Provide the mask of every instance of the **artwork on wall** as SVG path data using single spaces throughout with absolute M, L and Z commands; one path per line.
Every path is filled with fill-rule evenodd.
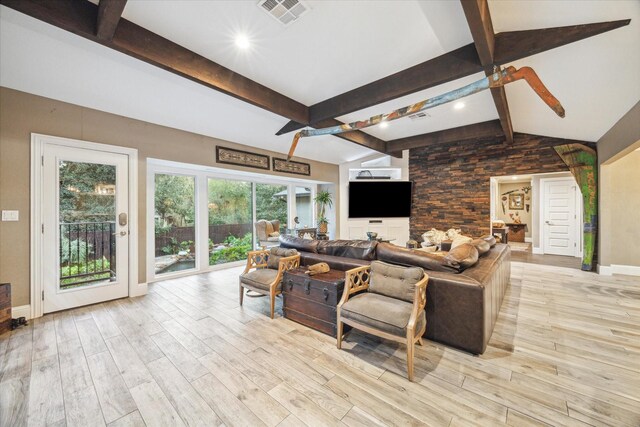
M 511 193 L 513 194 L 509 194 L 509 209 L 512 210 L 523 210 L 524 208 L 524 194 L 522 193 Z
M 216 162 L 220 163 L 236 165 L 254 168 L 269 170 L 269 161 L 270 157 L 266 155 L 257 154 L 244 151 L 218 146 L 216 146 Z
M 306 163 L 299 162 L 293 161 L 288 161 L 285 159 L 275 158 L 274 156 L 273 161 L 273 169 L 274 171 L 290 173 L 309 176 L 311 173 L 311 168 L 310 164 Z

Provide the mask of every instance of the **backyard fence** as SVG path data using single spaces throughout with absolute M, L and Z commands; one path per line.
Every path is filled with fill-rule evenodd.
M 162 250 L 163 247 L 170 246 L 176 243 L 180 244 L 182 242 L 195 241 L 195 227 L 174 227 L 168 232 L 155 236 L 155 256 L 167 255 Z M 212 240 L 214 244 L 222 244 L 229 236 L 240 237 L 252 232 L 253 227 L 251 223 L 245 224 L 231 224 L 209 225 L 209 230 L 208 237 Z

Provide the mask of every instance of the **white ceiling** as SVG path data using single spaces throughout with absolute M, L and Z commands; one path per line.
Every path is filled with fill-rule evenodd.
M 257 1 L 171 1 L 129 0 L 124 11 L 124 17 L 285 95 L 309 105 L 386 76 L 472 42 L 461 7 L 457 1 L 306 1 L 311 10 L 286 28 L 257 8 Z M 289 120 L 253 106 L 0 6 L 0 85 L 133 118 L 284 153 L 290 145 L 292 134 L 277 137 L 273 134 Z M 640 1 L 525 2 L 491 1 L 490 6 L 495 32 L 577 24 L 631 18 L 631 25 L 557 49 L 539 54 L 512 65 L 531 65 L 567 109 L 567 118 L 560 119 L 542 103 L 523 81 L 506 86 L 515 131 L 577 139 L 596 141 L 640 99 Z M 399 138 L 498 118 L 490 93 L 486 92 L 465 99 L 466 108 L 458 111 L 448 104 L 428 111 L 430 118 L 414 122 L 406 118 L 391 123 L 387 129 L 373 128 L 368 132 L 385 140 Z M 332 136 L 301 140 L 297 156 L 339 164 L 369 155 L 372 151 Z M 341 117 L 345 121 L 359 120 L 416 102 L 483 77 L 478 74 Z M 247 33 L 253 42 L 250 51 L 237 52 L 232 39 L 240 31 Z

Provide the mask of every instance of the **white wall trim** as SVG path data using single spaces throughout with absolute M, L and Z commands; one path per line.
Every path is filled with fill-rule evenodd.
M 532 243 L 532 237 L 525 237 L 525 242 Z
M 610 276 L 614 274 L 626 275 L 633 276 L 640 276 L 640 266 L 619 265 L 613 264 L 609 266 L 598 265 L 598 274 L 605 276 Z
M 26 319 L 30 319 L 32 318 L 31 313 L 31 306 L 29 305 L 24 305 L 20 306 L 12 307 L 12 312 L 11 317 L 14 318 L 25 317 Z
M 129 297 L 147 294 L 147 288 L 146 283 L 138 283 L 138 174 L 138 153 L 137 149 L 54 136 L 31 133 L 31 169 L 30 198 L 31 202 L 30 223 L 31 248 L 30 253 L 30 305 L 20 307 L 30 307 L 30 319 L 43 316 L 43 307 L 41 295 L 43 290 L 43 279 L 41 264 L 43 245 L 40 229 L 43 222 L 43 216 L 41 198 L 43 187 L 43 173 L 41 161 L 46 143 L 47 144 L 124 154 L 128 156 L 129 182 L 129 253 Z M 135 218 L 135 222 L 130 219 Z
M 544 252 L 542 248 L 540 247 L 532 247 L 532 254 L 544 254 Z

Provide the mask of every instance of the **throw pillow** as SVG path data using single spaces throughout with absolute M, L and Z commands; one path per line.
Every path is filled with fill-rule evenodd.
M 279 269 L 279 262 L 281 258 L 286 257 L 292 256 L 298 254 L 297 250 L 293 249 L 286 249 L 278 247 L 270 248 L 270 252 L 267 261 L 267 268 L 272 269 Z
M 496 243 L 496 239 L 494 236 L 490 235 L 486 235 L 479 238 L 482 239 L 488 242 L 490 246 L 490 247 L 494 247 Z
M 473 240 L 471 237 L 465 236 L 459 234 L 455 236 L 452 240 L 451 246 L 451 250 L 458 246 L 465 243 L 469 243 Z
M 461 271 L 475 264 L 478 260 L 478 250 L 471 243 L 464 243 L 451 250 L 444 258 L 444 263 L 449 266 L 458 270 Z
M 485 240 L 481 238 L 477 239 L 473 239 L 470 243 L 475 246 L 478 251 L 480 257 L 481 256 L 485 254 L 488 253 L 491 247 L 488 241 Z

